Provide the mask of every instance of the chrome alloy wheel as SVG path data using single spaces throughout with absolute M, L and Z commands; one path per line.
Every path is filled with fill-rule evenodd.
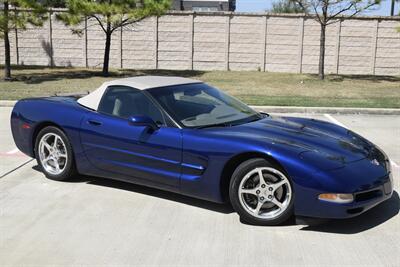
M 60 136 L 54 133 L 46 133 L 40 140 L 38 150 L 39 148 L 39 156 L 42 167 L 50 174 L 54 175 L 58 175 L 62 173 L 66 167 L 68 159 L 67 150 L 64 142 Z
M 274 219 L 283 213 L 289 206 L 292 196 L 292 191 L 290 183 L 287 177 L 282 173 L 274 168 L 266 167 L 260 167 L 254 169 L 247 173 L 241 181 L 238 189 L 240 205 L 252 216 L 263 219 Z

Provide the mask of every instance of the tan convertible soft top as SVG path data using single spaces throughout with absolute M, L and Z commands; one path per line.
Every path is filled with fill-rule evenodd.
M 175 85 L 187 84 L 196 83 L 200 83 L 201 81 L 185 78 L 180 77 L 158 76 L 139 76 L 137 77 L 133 77 L 114 80 L 103 83 L 99 88 L 87 95 L 79 99 L 78 98 L 78 103 L 90 109 L 97 110 L 101 99 L 107 87 L 116 85 L 127 86 L 140 90 L 145 90 L 153 88 L 163 87 Z

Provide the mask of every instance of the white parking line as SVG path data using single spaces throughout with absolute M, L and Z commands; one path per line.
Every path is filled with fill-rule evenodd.
M 25 157 L 27 156 L 18 149 L 19 148 L 15 148 L 7 152 L 0 152 L 0 156 L 3 157 Z
M 19 152 L 19 150 L 20 149 L 16 148 L 10 151 L 6 152 L 7 155 L 15 154 Z
M 390 160 L 393 167 L 394 166 L 396 168 L 400 168 L 400 167 L 397 163 L 392 160 Z
M 340 122 L 332 116 L 329 114 L 324 114 L 325 117 L 331 121 L 331 122 L 340 126 L 348 129 L 348 127 L 342 123 Z M 400 167 L 397 163 L 392 160 L 390 160 L 391 164 L 396 168 L 400 168 Z
M 348 128 L 348 127 L 334 118 L 329 114 L 324 114 L 325 117 L 335 124 L 336 124 L 342 127 L 347 128 Z

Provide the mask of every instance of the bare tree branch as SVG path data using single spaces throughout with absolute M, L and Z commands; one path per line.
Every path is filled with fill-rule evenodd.
M 312 4 L 312 6 L 314 10 L 315 14 L 317 18 L 317 20 L 320 24 L 324 24 L 324 23 L 321 18 L 317 9 L 317 8 L 319 4 L 318 5 Z
M 341 14 L 349 10 L 353 7 L 354 7 L 354 3 L 352 2 L 350 5 L 343 9 L 342 9 L 336 13 L 332 15 L 331 14 L 327 20 L 328 21 L 335 18 L 336 17 Z
M 352 14 L 348 16 L 350 18 L 360 13 L 361 12 L 366 10 L 375 5 L 376 5 L 376 3 L 372 3 L 368 5 L 363 8 L 359 9 L 358 9 Z

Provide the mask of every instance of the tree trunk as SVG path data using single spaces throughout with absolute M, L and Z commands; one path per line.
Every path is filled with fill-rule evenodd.
M 110 53 L 111 39 L 111 35 L 112 35 L 111 31 L 107 31 L 106 36 L 105 48 L 104 55 L 103 68 L 102 72 L 103 76 L 108 76 L 109 74 L 109 59 Z
M 324 80 L 325 76 L 324 70 L 325 64 L 325 47 L 326 25 L 322 24 L 321 24 L 320 43 L 320 47 L 319 66 L 319 78 L 320 80 Z
M 390 16 L 394 16 L 395 2 L 395 0 L 391 0 L 391 11 Z
M 4 26 L 3 24 L 4 32 L 4 43 L 5 59 L 4 78 L 6 80 L 10 80 L 11 78 L 11 69 L 10 50 L 9 31 L 8 23 L 9 17 L 9 5 L 7 0 L 6 2 L 5 0 L 3 9 L 4 15 Z

